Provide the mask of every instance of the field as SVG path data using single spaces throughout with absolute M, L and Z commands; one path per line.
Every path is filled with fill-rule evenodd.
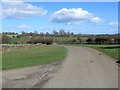
M 12 38 L 13 37 L 17 37 L 19 35 L 6 35 Z
M 25 42 L 29 40 L 29 37 L 22 37 L 20 38 L 13 38 L 9 41 L 13 44 L 17 42 Z
M 63 60 L 67 53 L 67 49 L 63 48 L 65 47 L 53 46 L 40 46 L 42 47 L 33 48 L 22 50 L 14 51 L 6 52 L 2 54 L 3 59 L 2 60 L 2 68 L 3 70 L 17 68 L 31 66 L 46 64 L 61 60 Z
M 120 60 L 119 54 L 120 52 L 120 47 L 117 46 L 119 45 L 83 45 L 77 44 L 79 45 L 73 44 L 71 45 L 77 46 L 88 47 L 93 48 L 100 51 L 105 53 L 113 58 L 117 60 Z M 68 45 L 70 45 L 69 43 Z

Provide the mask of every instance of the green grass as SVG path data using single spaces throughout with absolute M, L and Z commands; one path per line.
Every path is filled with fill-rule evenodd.
M 21 38 L 12 38 L 10 42 L 13 44 L 19 41 L 21 41 Z
M 77 39 L 77 37 L 54 37 L 54 39 L 59 40 L 64 40 L 67 39 L 65 40 L 70 39 L 72 40 L 73 39 Z M 84 37 L 81 37 L 81 39 L 86 40 L 88 38 Z
M 14 37 L 12 36 L 16 37 L 19 35 L 6 35 L 8 36 L 12 38 Z
M 108 49 L 108 48 L 107 49 L 104 49 L 103 47 L 114 47 L 114 46 L 118 46 L 118 45 L 88 45 L 87 47 L 90 47 L 96 49 L 107 54 L 108 55 L 117 60 L 120 60 L 120 58 L 118 57 L 119 50 L 120 48 L 112 48 L 112 49 Z M 102 48 L 101 48 L 102 47 Z
M 63 47 L 55 46 L 44 46 L 40 47 L 28 49 L 16 51 L 6 52 L 2 54 L 2 68 L 3 70 L 17 68 L 31 66 L 46 64 L 51 63 L 57 61 L 63 60 L 67 53 L 67 49 Z
M 20 38 L 12 38 L 10 42 L 13 44 L 17 42 L 25 42 L 29 40 L 29 37 L 24 37 Z
M 115 48 L 109 49 L 111 48 L 107 49 L 109 48 L 105 49 L 107 48 L 104 49 L 103 47 L 114 47 L 119 45 L 83 45 L 77 44 L 79 45 L 73 44 L 72 45 L 72 46 L 76 46 L 89 47 L 100 51 L 108 55 L 117 60 L 120 60 L 119 54 L 120 52 L 120 48 Z M 69 43 L 68 45 L 70 45 Z
M 77 39 L 77 37 L 54 37 L 55 40 L 62 40 L 73 39 Z
M 77 39 L 77 37 L 71 37 L 73 36 L 69 37 L 47 37 L 43 36 L 41 37 L 49 38 L 53 38 L 55 40 L 66 40 L 73 39 Z

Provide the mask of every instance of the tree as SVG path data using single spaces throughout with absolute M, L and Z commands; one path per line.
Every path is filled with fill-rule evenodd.
M 24 35 L 27 33 L 23 31 L 21 32 L 23 36 Z
M 49 35 L 48 31 L 47 33 L 46 31 L 46 35 Z
M 44 36 L 44 33 L 42 32 L 39 33 L 41 34 L 39 35 Z
M 73 31 L 72 33 L 71 31 L 71 35 L 74 35 Z
M 61 35 L 65 35 L 66 34 L 64 30 L 60 30 L 59 33 Z
M 55 35 L 58 35 L 58 32 L 54 30 L 51 32 Z
M 37 32 L 35 29 L 34 34 L 38 34 L 38 30 Z

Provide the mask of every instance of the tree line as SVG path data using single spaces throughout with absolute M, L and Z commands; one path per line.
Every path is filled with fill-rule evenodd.
M 120 44 L 120 34 L 111 34 L 113 35 L 106 34 L 102 35 L 104 34 L 99 35 L 101 34 L 97 35 L 93 35 L 87 34 L 89 35 L 85 34 L 87 35 L 83 34 L 75 34 L 72 32 L 66 32 L 63 30 L 58 30 L 60 31 L 53 30 L 52 33 L 47 33 L 49 32 L 43 33 L 44 32 L 39 33 L 36 31 L 28 33 L 23 31 L 22 30 L 21 34 L 16 33 L 12 32 L 13 33 L 9 32 L 3 32 L 1 35 L 2 39 L 1 37 L 1 43 L 10 43 L 11 39 L 16 38 L 29 37 L 29 40 L 24 43 L 29 43 L 33 44 L 32 43 L 36 44 L 37 43 L 41 43 L 46 44 L 44 43 L 51 44 L 54 42 L 55 43 L 63 43 L 78 44 Z M 76 39 L 60 40 L 52 40 L 54 39 L 50 37 L 76 37 Z M 8 35 L 13 35 L 12 37 L 6 36 Z M 83 39 L 83 37 L 85 38 L 87 39 Z M 15 35 L 17 36 L 14 36 Z

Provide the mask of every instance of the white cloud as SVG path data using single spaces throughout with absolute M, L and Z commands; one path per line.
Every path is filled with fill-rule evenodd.
M 9 0 L 4 0 L 2 3 L 2 11 L 0 9 L 0 12 L 2 12 L 2 19 L 3 18 L 20 19 L 23 19 L 29 17 L 35 16 L 39 16 L 47 14 L 47 10 L 44 9 L 36 6 L 33 6 L 32 4 L 21 2 L 23 1 L 16 1 L 14 0 L 14 2 L 9 2 Z
M 82 9 L 83 8 L 73 8 L 69 9 L 65 8 L 61 8 L 63 9 L 57 11 L 52 14 L 49 21 L 59 23 L 74 24 L 79 24 L 87 22 L 93 22 L 97 23 L 102 21 L 103 20 L 97 17 L 93 14 L 87 11 Z
M 32 28 L 30 26 L 26 25 L 21 25 L 17 26 L 17 28 L 22 29 L 27 29 Z
M 101 22 L 105 21 L 97 17 L 95 17 L 91 19 L 91 23 L 92 22 L 98 23 Z
M 120 25 L 118 22 L 112 22 L 108 24 L 112 26 L 116 26 Z

